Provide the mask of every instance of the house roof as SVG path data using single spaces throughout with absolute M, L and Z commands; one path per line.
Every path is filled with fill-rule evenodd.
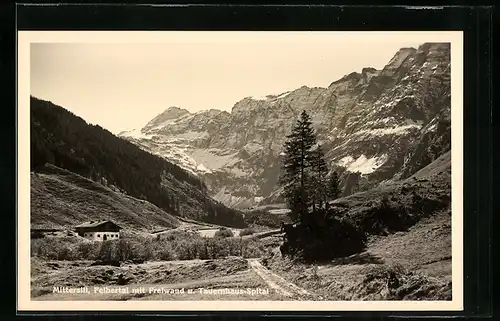
M 87 227 L 96 227 L 106 223 L 110 223 L 116 226 L 121 229 L 122 228 L 115 223 L 111 221 L 107 220 L 94 220 L 96 221 L 92 221 L 86 222 L 76 226 L 76 228 Z

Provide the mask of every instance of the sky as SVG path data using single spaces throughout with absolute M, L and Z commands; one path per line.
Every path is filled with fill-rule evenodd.
M 332 82 L 354 71 L 360 72 L 363 67 L 383 68 L 401 47 L 417 47 L 430 39 L 425 33 L 407 35 L 356 33 L 263 33 L 201 33 L 171 34 L 149 43 L 146 38 L 130 37 L 128 42 L 103 41 L 97 38 L 79 42 L 77 35 L 68 41 L 30 43 L 30 91 L 33 96 L 50 101 L 67 109 L 91 123 L 100 125 L 115 134 L 125 130 L 141 128 L 150 120 L 172 105 L 194 112 L 211 108 L 230 111 L 236 102 L 248 96 L 262 96 L 282 93 L 305 85 L 311 87 L 326 87 Z

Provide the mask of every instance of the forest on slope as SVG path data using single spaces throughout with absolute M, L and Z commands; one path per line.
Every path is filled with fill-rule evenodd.
M 209 197 L 206 193 L 206 185 L 201 179 L 160 157 L 144 151 L 135 145 L 114 135 L 98 125 L 92 125 L 62 107 L 56 105 L 51 102 L 31 97 L 31 171 L 35 171 L 48 163 L 81 175 L 104 185 L 113 187 L 133 197 L 146 200 L 173 215 L 188 217 L 211 223 L 237 227 L 245 226 L 242 213 L 229 208 Z

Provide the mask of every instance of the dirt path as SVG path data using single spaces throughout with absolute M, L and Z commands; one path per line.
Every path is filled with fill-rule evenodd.
M 294 300 L 321 300 L 321 297 L 290 282 L 278 275 L 269 270 L 265 267 L 256 259 L 249 259 L 249 264 L 253 271 L 261 277 L 265 281 L 267 285 L 281 295 Z
M 273 230 L 269 230 L 248 235 L 243 236 L 243 238 L 258 238 L 258 239 L 270 236 L 277 235 L 282 233 L 281 229 L 275 229 Z

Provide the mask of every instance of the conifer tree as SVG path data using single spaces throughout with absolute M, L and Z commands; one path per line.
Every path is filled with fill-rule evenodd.
M 318 205 L 318 208 L 323 208 L 324 203 L 326 206 L 327 198 L 327 177 L 328 169 L 321 146 L 322 145 L 317 144 L 312 147 L 310 151 L 309 157 L 311 165 L 310 169 L 311 173 L 311 185 L 309 189 L 313 192 L 312 205 L 314 212 L 316 209 L 316 205 Z
M 280 179 L 280 184 L 284 189 L 284 194 L 291 212 L 292 221 L 298 218 L 303 218 L 307 212 L 310 197 L 308 192 L 309 174 L 308 170 L 311 166 L 310 156 L 311 148 L 316 144 L 316 138 L 314 133 L 309 115 L 303 111 L 289 135 L 287 135 L 287 139 L 284 145 L 283 162 L 283 170 Z
M 330 176 L 328 180 L 328 190 L 327 188 L 328 193 L 328 197 L 330 201 L 334 200 L 340 197 L 341 192 L 340 187 L 340 182 L 338 174 L 336 171 L 333 171 Z

